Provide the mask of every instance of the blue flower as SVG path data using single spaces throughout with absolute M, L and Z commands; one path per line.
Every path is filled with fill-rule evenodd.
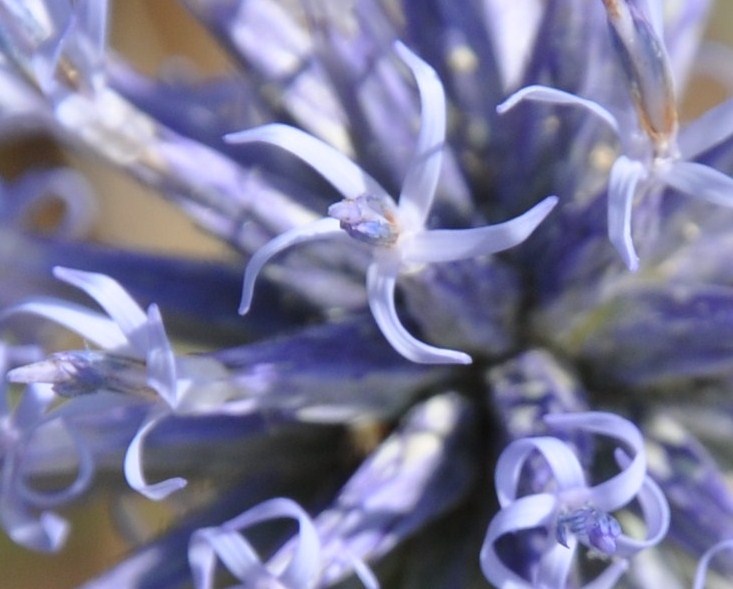
M 662 30 L 663 24 L 656 12 L 654 18 L 645 12 L 644 4 L 626 0 L 605 0 L 614 51 L 623 72 L 623 80 L 629 91 L 623 106 L 614 105 L 612 96 L 608 106 L 604 106 L 604 99 L 585 98 L 559 89 L 538 85 L 527 86 L 513 94 L 497 107 L 499 114 L 508 111 L 524 100 L 579 107 L 602 120 L 619 139 L 622 151 L 611 168 L 608 183 L 608 232 L 610 240 L 630 270 L 638 270 L 639 260 L 632 239 L 631 215 L 636 202 L 642 199 L 654 199 L 667 186 L 689 196 L 727 207 L 733 206 L 733 179 L 712 167 L 693 161 L 698 156 L 719 143 L 733 132 L 733 128 L 719 122 L 729 117 L 733 103 L 727 103 L 688 125 L 680 135 L 672 69 L 664 44 Z M 660 2 L 650 2 L 653 11 L 662 11 Z
M 592 587 L 613 587 L 628 566 L 627 562 L 635 553 L 658 544 L 666 535 L 670 517 L 669 507 L 661 490 L 646 472 L 646 459 L 641 434 L 635 426 L 626 420 L 608 413 L 590 412 L 577 414 L 547 415 L 545 421 L 551 430 L 561 432 L 579 431 L 612 438 L 617 446 L 614 455 L 621 470 L 617 475 L 591 486 L 573 449 L 559 438 L 548 436 L 520 439 L 507 446 L 498 460 L 495 479 L 500 509 L 490 523 L 481 553 L 482 570 L 488 579 L 498 587 L 546 587 L 563 588 L 569 586 L 569 576 L 579 543 L 599 554 L 613 559 L 612 564 L 593 582 Z M 540 540 L 539 556 L 536 562 L 529 561 L 529 577 L 523 577 L 504 564 L 497 550 L 498 542 L 506 535 L 536 529 L 546 530 L 546 536 Z M 647 531 L 645 540 L 637 540 L 623 534 L 619 523 L 612 514 L 634 500 L 639 502 Z M 542 457 L 551 471 L 552 478 L 545 491 L 526 495 L 521 492 L 525 467 L 536 454 Z
M 433 69 L 403 45 L 398 43 L 394 48 L 411 70 L 417 82 L 422 102 L 422 125 L 415 154 L 407 171 L 398 204 L 374 179 L 343 155 L 325 143 L 297 129 L 280 125 L 272 125 L 226 136 L 228 141 L 237 143 L 262 141 L 284 148 L 305 161 L 320 173 L 344 196 L 344 200 L 329 207 L 329 216 L 306 226 L 296 228 L 275 238 L 255 254 L 246 269 L 240 313 L 249 312 L 256 278 L 270 257 L 296 244 L 322 238 L 341 237 L 344 233 L 373 247 L 373 260 L 367 272 L 367 287 L 372 314 L 386 338 L 399 353 L 413 361 L 423 363 L 471 363 L 470 357 L 464 353 L 435 347 L 421 342 L 410 335 L 400 321 L 393 301 L 398 272 L 418 269 L 421 264 L 443 263 L 491 254 L 513 247 L 526 239 L 557 203 L 556 197 L 549 197 L 520 217 L 495 226 L 458 230 L 427 230 L 425 226 L 435 194 L 445 136 L 445 101 L 443 89 Z

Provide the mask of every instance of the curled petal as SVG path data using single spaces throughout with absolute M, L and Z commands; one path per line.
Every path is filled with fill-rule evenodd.
M 555 479 L 559 490 L 578 488 L 585 486 L 585 479 L 582 468 L 577 458 L 565 442 L 553 437 L 537 437 L 517 440 L 509 445 L 502 453 L 497 463 L 495 481 L 498 499 L 500 506 L 504 507 L 516 500 L 522 471 L 528 459 L 538 453 L 546 460 Z
M 383 273 L 380 269 L 378 263 L 373 263 L 369 268 L 367 276 L 367 283 L 369 306 L 376 321 L 385 337 L 397 352 L 413 362 L 428 364 L 470 364 L 472 360 L 467 354 L 457 351 L 434 347 L 418 340 L 408 333 L 400 321 L 396 311 L 394 297 L 396 280 L 395 276 Z
M 152 484 L 147 484 L 143 470 L 143 445 L 146 437 L 158 423 L 170 414 L 169 409 L 153 409 L 138 430 L 127 449 L 124 462 L 124 469 L 126 480 L 132 488 L 151 500 L 158 501 L 163 499 L 172 493 L 186 486 L 187 480 L 177 477 Z
M 280 124 L 270 124 L 252 129 L 225 135 L 225 140 L 229 143 L 240 143 L 263 142 L 285 149 L 311 166 L 339 191 L 345 198 L 353 198 L 365 194 L 370 194 L 389 197 L 384 189 L 369 175 L 342 153 L 319 139 L 296 128 Z
M 706 165 L 694 162 L 676 161 L 669 166 L 661 175 L 664 182 L 673 188 L 689 196 L 707 201 L 721 206 L 733 207 L 733 179 L 719 171 Z
M 592 505 L 601 511 L 612 512 L 629 503 L 639 492 L 644 482 L 646 473 L 646 461 L 641 433 L 631 422 L 615 415 L 603 412 L 586 412 L 574 414 L 551 414 L 544 417 L 545 421 L 551 428 L 580 430 L 609 437 L 620 441 L 624 450 L 630 450 L 633 457 L 628 465 L 617 475 L 591 488 L 589 497 Z
M 705 552 L 699 562 L 696 572 L 693 585 L 693 589 L 703 589 L 705 582 L 710 561 L 719 553 L 725 550 L 729 550 L 733 552 L 733 539 L 728 539 L 718 543 Z
M 97 207 L 92 188 L 83 176 L 70 168 L 59 168 L 26 174 L 14 183 L 9 191 L 13 198 L 2 214 L 9 216 L 11 220 L 30 216 L 34 206 L 53 199 L 60 199 L 64 204 L 63 217 L 54 228 L 54 235 L 62 238 L 83 237 L 89 233 L 96 219 Z
M 127 340 L 118 325 L 106 317 L 85 307 L 59 300 L 47 298 L 37 298 L 20 304 L 5 310 L 0 316 L 7 317 L 20 313 L 27 313 L 48 319 L 78 334 L 85 339 L 104 349 L 111 350 L 121 350 L 127 347 Z M 23 366 L 12 371 L 19 375 L 23 372 Z
M 208 589 L 212 588 L 216 556 L 218 556 L 233 575 L 240 581 L 257 586 L 257 580 L 269 579 L 275 583 L 279 581 L 283 586 L 303 588 L 312 587 L 318 575 L 320 564 L 320 542 L 311 519 L 303 509 L 290 499 L 276 498 L 257 505 L 236 518 L 216 528 L 203 528 L 194 533 L 189 544 L 189 560 L 194 578 L 194 584 L 197 589 Z M 299 525 L 298 546 L 287 566 L 280 572 L 268 570 L 262 563 L 250 543 L 239 534 L 240 530 L 271 519 L 290 518 L 297 520 Z
M 619 130 L 618 121 L 610 112 L 594 101 L 588 100 L 567 92 L 553 88 L 539 85 L 532 85 L 521 89 L 512 95 L 503 102 L 497 106 L 497 113 L 502 114 L 513 108 L 522 101 L 529 100 L 559 105 L 567 105 L 580 107 L 590 112 L 602 120 L 619 136 Z
M 502 536 L 516 532 L 549 525 L 555 515 L 557 507 L 557 500 L 553 494 L 539 494 L 521 498 L 502 509 L 496 514 L 489 525 L 487 532 L 480 554 L 480 564 L 485 577 L 497 587 L 511 587 L 515 589 L 532 589 L 535 585 L 529 582 L 507 567 L 497 554 L 494 545 Z M 569 550 L 561 546 L 564 551 Z
M 79 433 L 73 428 L 68 426 L 63 419 L 55 418 L 64 428 L 73 442 L 78 462 L 76 479 L 63 489 L 54 492 L 46 491 L 39 491 L 30 487 L 22 477 L 18 478 L 16 491 L 23 500 L 36 507 L 45 508 L 58 506 L 78 496 L 88 488 L 92 481 L 94 472 L 94 461 L 92 453 L 88 445 Z
M 412 71 L 419 89 L 421 104 L 421 126 L 415 153 L 407 171 L 400 195 L 399 204 L 400 209 L 407 212 L 407 217 L 422 226 L 431 207 L 441 169 L 443 146 L 445 138 L 446 114 L 445 97 L 443 87 L 434 69 L 416 55 L 401 43 L 397 42 L 394 49 Z
M 492 254 L 515 246 L 523 242 L 545 218 L 558 202 L 557 196 L 549 196 L 528 211 L 516 218 L 496 225 L 470 229 L 454 230 L 430 230 L 417 233 L 402 246 L 403 259 L 407 262 L 422 263 L 434 263 L 455 261 L 473 257 Z
M 631 216 L 634 199 L 639 183 L 646 173 L 644 166 L 641 162 L 632 160 L 624 156 L 620 156 L 613 165 L 610 173 L 608 189 L 609 202 L 608 207 L 608 231 L 610 240 L 621 256 L 629 270 L 634 271 L 638 270 L 639 260 L 633 244 L 631 232 Z
M 541 555 L 538 568 L 534 576 L 534 582 L 533 587 L 551 587 L 563 588 L 567 587 L 567 581 L 576 552 L 577 546 L 577 542 L 576 538 L 572 537 L 568 539 L 568 545 L 564 546 L 559 543 L 555 543 Z
M 617 546 L 615 554 L 621 557 L 630 557 L 642 550 L 655 545 L 662 541 L 667 534 L 670 522 L 670 508 L 665 496 L 659 487 L 650 477 L 646 476 L 638 495 L 638 500 L 642 510 L 643 517 L 647 530 L 646 539 L 639 541 L 622 534 L 616 540 Z M 623 468 L 628 468 L 632 460 L 624 451 L 617 449 L 615 453 L 616 462 Z
M 144 357 L 148 347 L 146 328 L 147 320 L 147 315 L 117 281 L 103 274 L 81 271 L 56 266 L 53 271 L 56 277 L 84 291 L 100 305 L 120 328 L 136 352 Z
M 250 260 L 246 268 L 243 283 L 243 291 L 239 309 L 239 313 L 243 315 L 248 312 L 253 298 L 255 281 L 264 266 L 271 258 L 289 247 L 312 240 L 347 235 L 341 228 L 338 220 L 330 217 L 320 219 L 302 227 L 297 227 L 272 239 L 255 253 Z
M 21 506 L 11 503 L 0 506 L 0 518 L 8 534 L 13 541 L 27 548 L 43 552 L 56 552 L 63 546 L 69 531 L 69 525 L 67 521 L 52 512 L 44 512 L 37 518 L 30 514 Z

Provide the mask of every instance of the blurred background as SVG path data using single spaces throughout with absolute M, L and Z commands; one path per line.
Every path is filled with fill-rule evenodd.
M 93 237 L 101 242 L 151 251 L 164 251 L 196 257 L 223 258 L 230 255 L 225 246 L 195 229 L 187 218 L 173 207 L 128 178 L 99 162 L 61 151 L 41 138 L 1 147 L 2 171 L 11 175 L 39 159 L 54 163 L 66 162 L 83 171 L 93 184 L 100 200 L 100 218 Z M 234 67 L 221 49 L 175 0 L 125 0 L 113 2 L 110 38 L 112 47 L 127 58 L 133 65 L 146 74 L 203 77 L 226 71 Z M 1 587 L 9 589 L 65 589 L 77 586 L 120 560 L 129 548 L 115 532 L 110 516 L 110 498 L 95 495 L 94 499 L 82 501 L 62 513 L 71 520 L 72 529 L 66 549 L 56 555 L 39 555 L 21 549 L 0 535 L 0 555 Z M 733 93 L 733 66 L 728 80 L 714 78 L 699 70 L 689 85 L 683 108 L 684 117 L 693 117 Z M 708 39 L 716 43 L 733 45 L 733 1 L 719 1 L 709 25 Z M 166 526 L 168 519 L 167 507 L 147 505 L 140 499 L 140 504 L 159 529 Z

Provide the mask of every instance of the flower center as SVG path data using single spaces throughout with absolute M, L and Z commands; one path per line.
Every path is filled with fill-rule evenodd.
M 395 203 L 388 196 L 380 196 L 367 193 L 352 199 L 345 199 L 330 206 L 327 212 L 330 216 L 340 221 L 340 225 L 351 237 L 371 245 L 390 246 L 396 242 L 400 234 Z
M 616 550 L 616 539 L 621 533 L 621 527 L 617 520 L 611 515 L 591 506 L 586 506 L 558 516 L 556 527 L 556 537 L 558 542 L 564 546 L 568 547 L 567 538 L 568 531 L 573 534 L 584 544 L 607 556 L 613 555 Z

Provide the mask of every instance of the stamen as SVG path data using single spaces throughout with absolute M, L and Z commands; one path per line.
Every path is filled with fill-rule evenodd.
M 399 236 L 399 228 L 396 217 L 396 204 L 387 197 L 367 193 L 352 199 L 347 198 L 330 206 L 327 212 L 330 216 L 340 221 L 340 226 L 352 237 L 358 240 L 371 245 L 389 246 L 395 243 Z
M 568 531 L 575 535 L 581 542 L 603 554 L 610 556 L 616 552 L 616 539 L 621 533 L 621 527 L 617 520 L 611 515 L 593 507 L 588 506 L 577 509 L 558 517 L 556 532 L 557 541 L 563 546 L 568 547 L 567 536 Z

